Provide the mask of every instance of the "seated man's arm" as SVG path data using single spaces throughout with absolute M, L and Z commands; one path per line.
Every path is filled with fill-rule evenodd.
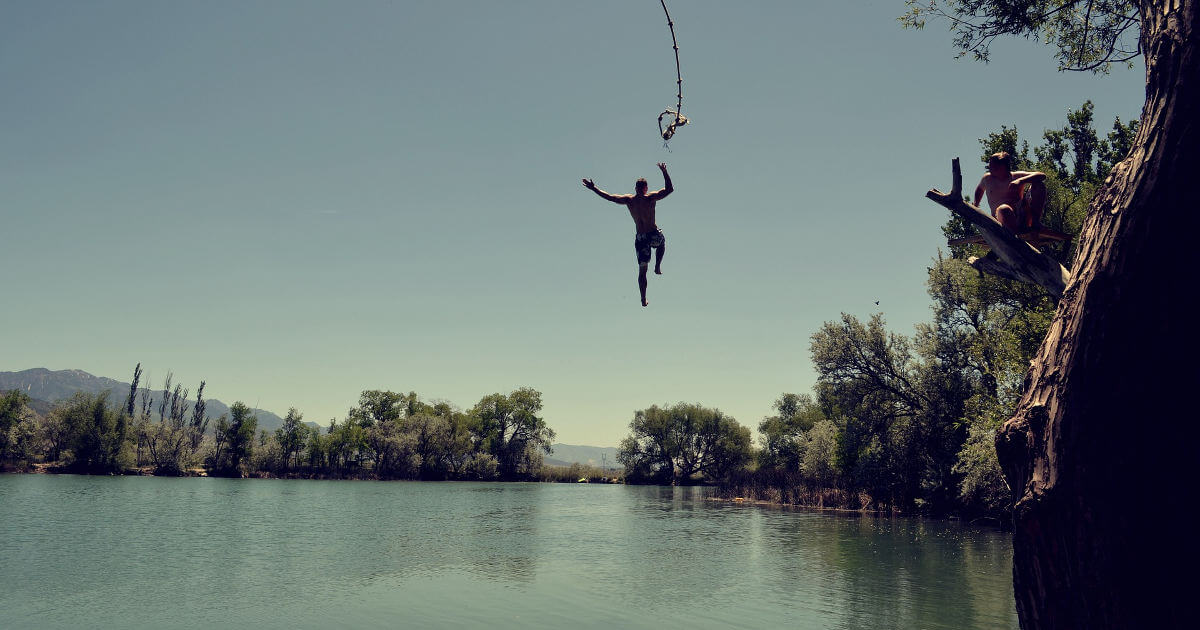
M 663 198 L 673 192 L 673 187 L 671 179 L 667 171 L 665 163 L 657 163 L 663 175 L 665 184 L 664 188 L 649 194 L 648 197 L 653 200 L 658 200 Z
M 1042 172 L 1024 172 L 1018 171 L 1012 173 L 1014 177 L 1011 183 L 1017 185 L 1031 183 L 1037 181 L 1042 181 L 1046 178 L 1046 174 Z
M 985 193 L 985 182 L 989 176 L 989 174 L 985 174 L 981 179 L 974 192 L 974 200 L 973 204 L 978 208 Z
M 583 179 L 582 181 L 584 186 L 595 193 L 599 196 L 609 201 L 620 204 L 627 204 L 628 201 L 632 199 L 632 195 L 614 195 L 606 192 L 596 187 L 593 181 L 589 179 Z

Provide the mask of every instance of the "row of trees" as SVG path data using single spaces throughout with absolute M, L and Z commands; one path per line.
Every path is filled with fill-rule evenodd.
M 294 409 L 289 410 L 282 427 L 263 441 L 262 467 L 279 474 L 317 472 L 339 476 L 367 476 L 392 479 L 530 479 L 541 469 L 544 454 L 549 454 L 555 434 L 539 414 L 542 407 L 541 393 L 531 388 L 520 388 L 506 395 L 498 393 L 486 395 L 471 410 L 463 411 L 446 402 L 425 403 L 413 391 L 406 394 L 377 390 L 363 391 L 358 404 L 342 422 L 332 421 L 325 432 L 302 423 L 302 415 Z
M 108 394 L 78 393 L 41 416 L 31 412 L 28 397 L 17 390 L 0 395 L 0 464 L 18 469 L 42 462 L 66 471 L 101 474 L 150 469 L 156 474 L 173 475 L 200 473 L 222 476 L 268 475 L 354 477 L 397 479 L 530 479 L 540 471 L 543 453 L 549 454 L 555 434 L 541 416 L 541 392 L 528 388 L 487 395 L 465 412 L 446 402 L 426 403 L 415 392 L 365 391 L 343 421 L 332 420 L 325 431 L 306 423 L 298 410 L 290 408 L 281 427 L 273 432 L 259 429 L 255 411 L 238 401 L 212 423 L 207 415 L 201 382 L 193 403 L 187 390 L 167 376 L 157 402 L 148 389 L 139 389 L 142 368 L 138 365 L 124 405 L 111 405 Z
M 22 465 L 35 461 L 67 461 L 71 471 L 90 473 L 104 473 L 119 470 L 124 462 L 131 432 L 127 415 L 109 405 L 106 394 L 98 396 L 79 394 L 55 407 L 52 413 L 42 419 L 28 409 L 29 398 L 19 391 L 11 391 L 0 395 L 0 465 Z

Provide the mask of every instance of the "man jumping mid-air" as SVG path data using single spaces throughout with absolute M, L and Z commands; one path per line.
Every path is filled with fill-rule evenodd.
M 655 274 L 661 274 L 661 264 L 665 251 L 665 238 L 655 221 L 655 211 L 656 201 L 665 197 L 674 190 L 665 163 L 657 163 L 664 177 L 665 185 L 663 189 L 647 193 L 648 184 L 644 178 L 639 178 L 635 184 L 635 193 L 631 195 L 614 195 L 597 188 L 592 180 L 586 178 L 582 180 L 584 186 L 604 199 L 627 206 L 635 224 L 637 232 L 634 243 L 639 267 L 638 282 L 643 306 L 649 305 L 646 299 L 647 277 L 647 269 L 650 259 L 651 247 L 655 248 Z
M 1040 172 L 1011 171 L 1011 155 L 1003 151 L 989 156 L 987 170 L 976 189 L 974 196 L 974 205 L 978 207 L 985 193 L 994 218 L 1015 234 L 1041 229 L 1041 218 L 1046 204 L 1047 192 L 1045 183 L 1046 175 Z

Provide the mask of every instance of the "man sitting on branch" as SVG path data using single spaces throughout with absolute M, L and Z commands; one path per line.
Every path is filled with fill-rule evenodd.
M 985 192 L 990 207 L 992 216 L 1013 233 L 1023 233 L 1042 229 L 1041 218 L 1046 204 L 1047 194 L 1045 183 L 1046 173 L 1039 172 L 1011 171 L 1012 158 L 1009 153 L 1002 151 L 989 156 L 987 170 L 975 191 L 974 205 L 978 207 Z
M 597 188 L 592 180 L 586 178 L 582 180 L 584 186 L 606 200 L 627 206 L 636 228 L 635 248 L 639 269 L 638 281 L 643 307 L 649 305 L 646 298 L 647 278 L 646 274 L 651 255 L 651 248 L 655 248 L 655 273 L 662 275 L 661 264 L 665 251 L 665 237 L 656 224 L 655 217 L 656 201 L 670 194 L 673 188 L 665 163 L 657 163 L 665 180 L 665 188 L 649 193 L 647 181 L 640 177 L 635 183 L 635 193 L 631 195 L 614 195 Z

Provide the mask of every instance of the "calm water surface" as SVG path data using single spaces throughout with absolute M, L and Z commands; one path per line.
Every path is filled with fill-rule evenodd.
M 1017 628 L 1011 583 L 1011 545 L 1006 534 L 944 522 L 845 516 L 716 503 L 703 500 L 703 490 L 593 485 L 187 479 L 0 474 L 0 628 L 309 628 L 385 626 L 420 628 Z

